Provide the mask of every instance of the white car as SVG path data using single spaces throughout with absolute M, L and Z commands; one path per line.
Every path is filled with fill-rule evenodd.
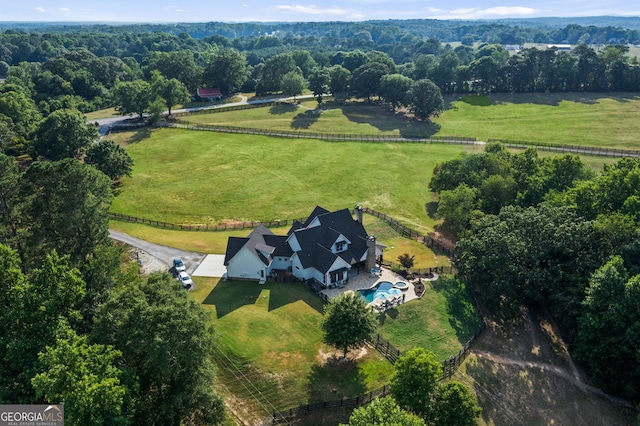
M 194 283 L 193 282 L 190 276 L 185 272 L 180 272 L 178 275 L 178 281 L 182 284 L 183 288 L 188 289 L 192 287 Z

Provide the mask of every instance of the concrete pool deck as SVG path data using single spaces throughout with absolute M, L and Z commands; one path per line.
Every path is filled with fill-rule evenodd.
M 362 273 L 355 277 L 349 279 L 348 283 L 342 288 L 335 288 L 322 290 L 321 293 L 331 299 L 337 297 L 347 291 L 367 290 L 373 287 L 378 283 L 383 281 L 387 281 L 393 284 L 399 281 L 404 282 L 408 284 L 408 289 L 402 292 L 405 303 L 411 300 L 419 298 L 415 294 L 414 286 L 410 281 L 395 273 L 385 268 L 382 267 L 380 276 L 372 276 L 370 272 Z

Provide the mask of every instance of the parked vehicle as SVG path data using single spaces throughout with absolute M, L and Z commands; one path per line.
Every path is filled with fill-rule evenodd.
M 193 282 L 191 278 L 187 273 L 183 271 L 178 274 L 178 279 L 181 283 L 183 287 L 183 288 L 188 289 L 192 287 L 193 286 Z
M 186 266 L 181 258 L 174 258 L 173 261 L 173 267 L 177 274 L 178 273 L 186 271 Z

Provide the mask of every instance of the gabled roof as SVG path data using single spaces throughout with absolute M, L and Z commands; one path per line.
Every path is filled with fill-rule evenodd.
M 324 214 L 329 213 L 329 211 L 319 206 L 316 206 L 312 212 L 306 220 L 303 225 L 301 226 L 306 228 L 317 216 Z
M 203 98 L 220 97 L 222 96 L 220 88 L 197 88 L 196 92 L 199 97 Z
M 361 223 L 353 219 L 348 209 L 331 212 L 317 206 L 303 225 L 294 224 L 288 234 L 294 233 L 301 249 L 297 254 L 303 267 L 307 268 L 312 267 L 325 274 L 339 256 L 350 265 L 360 261 L 367 249 L 366 242 L 367 233 Z M 331 249 L 341 235 L 350 241 L 347 250 L 334 254 Z M 316 219 L 320 226 L 306 227 Z
M 276 247 L 269 244 L 264 239 L 275 235 L 261 223 L 246 238 L 230 237 L 229 238 L 224 264 L 227 265 L 230 260 L 244 247 L 245 247 L 252 251 L 266 266 L 271 262 L 271 255 L 276 251 Z

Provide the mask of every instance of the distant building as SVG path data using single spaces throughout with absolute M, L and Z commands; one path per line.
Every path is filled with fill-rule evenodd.
M 558 50 L 556 51 L 567 51 L 567 52 L 572 50 L 572 45 L 568 44 L 548 44 L 547 47 L 547 49 L 552 49 L 554 48 Z
M 508 44 L 503 47 L 508 51 L 520 51 L 522 48 L 522 46 L 518 44 Z
M 198 88 L 196 91 L 197 97 L 203 100 L 208 101 L 212 101 L 221 100 L 222 96 L 220 88 Z

